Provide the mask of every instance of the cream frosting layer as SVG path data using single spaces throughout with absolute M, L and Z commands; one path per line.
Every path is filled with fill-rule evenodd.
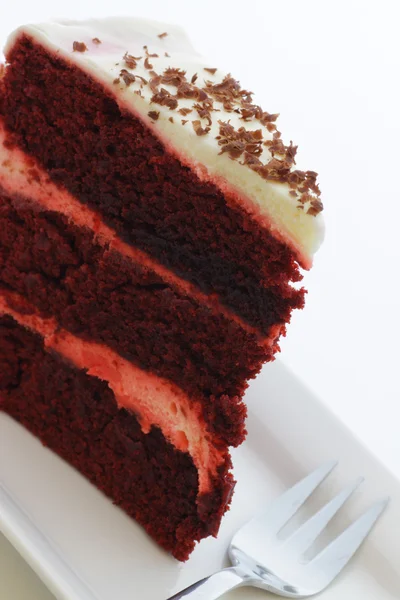
M 297 253 L 301 265 L 307 268 L 311 265 L 313 255 L 323 239 L 324 227 L 321 214 L 308 214 L 309 202 L 300 207 L 297 199 L 292 195 L 288 184 L 264 179 L 259 174 L 237 160 L 233 161 L 227 153 L 220 153 L 221 147 L 218 143 L 219 121 L 229 122 L 236 130 L 244 126 L 248 131 L 261 130 L 264 140 L 272 140 L 272 134 L 267 127 L 255 120 L 243 121 L 238 113 L 225 110 L 223 102 L 215 100 L 214 107 L 219 111 L 214 113 L 210 124 L 206 118 L 201 118 L 195 110 L 183 117 L 187 122 L 184 126 L 178 109 L 193 109 L 193 99 L 180 98 L 178 107 L 174 109 L 152 102 L 153 91 L 148 83 L 153 69 L 158 75 L 170 67 L 184 70 L 189 81 L 196 73 L 202 86 L 206 79 L 214 84 L 221 82 L 226 74 L 218 69 L 215 74 L 204 69 L 215 66 L 195 52 L 185 33 L 179 27 L 151 21 L 126 17 L 81 21 L 62 21 L 22 26 L 10 35 L 5 48 L 6 57 L 20 34 L 26 34 L 51 52 L 74 64 L 105 86 L 117 100 L 121 107 L 130 111 L 147 125 L 182 163 L 190 166 L 201 179 L 212 182 L 259 219 L 260 224 L 272 230 L 276 236 L 290 244 Z M 210 126 L 208 135 L 197 135 L 192 125 L 196 120 L 203 128 Z M 126 52 L 137 58 L 135 69 L 130 69 L 123 57 Z M 268 147 L 263 144 L 259 158 L 265 164 L 271 157 Z M 137 78 L 127 85 L 120 73 L 122 69 Z M 176 86 L 162 85 L 167 92 L 176 93 Z M 86 45 L 84 51 L 79 51 L 74 42 Z M 152 117 L 153 111 L 159 114 L 156 120 Z M 160 37 L 166 31 L 168 35 Z
M 41 335 L 46 349 L 53 350 L 80 369 L 84 369 L 89 375 L 97 377 L 106 382 L 114 394 L 118 405 L 133 412 L 137 418 L 144 433 L 148 433 L 153 425 L 160 428 L 165 438 L 177 449 L 190 454 L 198 471 L 200 494 L 210 491 L 211 479 L 224 459 L 222 454 L 214 445 L 204 423 L 201 404 L 190 400 L 187 395 L 174 384 L 141 369 L 124 359 L 105 345 L 87 341 L 77 337 L 59 328 L 55 320 L 41 318 L 22 296 L 16 293 L 4 292 L 0 290 L 0 315 L 10 315 L 21 325 Z
M 259 344 L 268 348 L 272 348 L 284 330 L 284 325 L 277 324 L 270 328 L 268 337 L 261 337 L 256 328 L 247 324 L 237 315 L 221 304 L 215 295 L 208 296 L 186 280 L 179 277 L 146 254 L 122 241 L 114 230 L 105 224 L 97 213 L 79 202 L 66 190 L 60 186 L 54 184 L 40 166 L 30 157 L 16 147 L 11 148 L 6 144 L 7 136 L 0 119 L 0 188 L 11 196 L 21 197 L 32 201 L 36 210 L 47 210 L 57 212 L 67 217 L 69 221 L 77 226 L 90 229 L 95 235 L 98 243 L 127 257 L 153 271 L 180 293 L 195 298 L 200 303 L 206 306 L 215 314 L 221 314 L 238 325 L 248 333 L 257 337 Z

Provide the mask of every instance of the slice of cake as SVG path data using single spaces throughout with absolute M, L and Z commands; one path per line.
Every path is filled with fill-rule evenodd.
M 296 146 L 285 146 L 275 124 L 277 115 L 264 112 L 235 79 L 198 55 L 180 30 L 168 25 L 126 18 L 22 26 L 10 36 L 5 49 L 6 63 L 0 83 L 0 406 L 87 477 L 138 522 L 163 547 L 181 561 L 187 558 L 197 540 L 217 533 L 221 519 L 230 502 L 233 488 L 229 448 L 244 441 L 246 410 L 242 399 L 248 383 L 274 355 L 293 309 L 302 308 L 304 301 L 300 268 L 308 269 L 324 234 L 316 172 L 295 169 Z

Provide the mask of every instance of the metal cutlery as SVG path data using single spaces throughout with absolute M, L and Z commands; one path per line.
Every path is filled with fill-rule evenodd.
M 230 590 L 243 586 L 254 586 L 284 597 L 293 598 L 309 597 L 321 592 L 335 579 L 357 551 L 388 504 L 390 498 L 385 498 L 372 506 L 313 558 L 307 560 L 306 553 L 315 541 L 324 531 L 331 520 L 362 482 L 361 477 L 345 488 L 308 520 L 287 537 L 282 539 L 279 533 L 288 522 L 337 465 L 337 462 L 330 462 L 321 466 L 275 500 L 264 514 L 249 521 L 234 536 L 229 547 L 229 555 L 232 565 L 194 584 L 167 600 L 215 600 Z

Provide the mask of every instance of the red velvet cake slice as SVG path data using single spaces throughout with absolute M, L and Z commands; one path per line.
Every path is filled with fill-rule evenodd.
M 24 425 L 47 445 L 80 471 L 142 525 L 157 542 L 181 561 L 186 559 L 199 539 L 217 534 L 221 518 L 229 505 L 233 488 L 229 447 L 239 445 L 245 437 L 245 406 L 242 398 L 249 380 L 258 373 L 263 363 L 272 360 L 293 309 L 304 306 L 304 289 L 294 285 L 302 279 L 301 268 L 308 269 L 324 234 L 316 172 L 295 169 L 296 147 L 284 145 L 275 124 L 277 115 L 264 112 L 232 76 L 221 72 L 196 53 L 180 28 L 148 21 L 112 18 L 82 22 L 57 22 L 21 27 L 10 36 L 5 51 L 7 62 L 0 81 L 0 407 Z

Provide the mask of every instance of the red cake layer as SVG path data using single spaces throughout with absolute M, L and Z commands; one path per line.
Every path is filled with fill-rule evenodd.
M 131 114 L 122 114 L 116 103 L 101 86 L 75 67 L 48 53 L 23 36 L 15 45 L 7 58 L 9 62 L 3 82 L 2 111 L 6 128 L 14 133 L 16 142 L 39 160 L 54 181 L 60 182 L 82 202 L 94 207 L 126 240 L 156 257 L 159 261 L 194 283 L 207 293 L 218 294 L 226 305 L 262 332 L 267 332 L 277 306 L 284 321 L 289 321 L 291 309 L 303 306 L 304 291 L 292 289 L 289 283 L 301 279 L 293 252 L 263 228 L 241 208 L 224 195 L 212 184 L 201 182 L 194 173 L 169 154 L 158 140 Z
M 138 521 L 159 544 L 180 560 L 186 560 L 193 548 L 195 542 L 209 535 L 217 535 L 220 520 L 230 501 L 234 481 L 229 473 L 230 461 L 228 452 L 209 493 L 198 496 L 198 482 L 196 469 L 190 456 L 186 453 L 177 450 L 165 440 L 159 429 L 153 427 L 148 434 L 144 434 L 134 414 L 118 407 L 113 394 L 106 383 L 75 368 L 55 354 L 44 350 L 42 338 L 20 326 L 8 315 L 0 319 L 0 408 L 18 420 L 52 449 L 74 466 L 131 516 Z
M 273 349 L 259 343 L 256 336 L 244 330 L 236 323 L 198 303 L 195 298 L 186 296 L 172 287 L 151 270 L 97 243 L 92 231 L 71 224 L 65 216 L 42 209 L 21 199 L 11 199 L 0 192 L 0 283 L 4 288 L 18 292 L 39 309 L 44 317 L 56 317 L 60 326 L 81 337 L 103 343 L 141 367 L 175 383 L 194 399 L 201 399 L 204 409 L 204 415 L 211 431 L 215 432 L 230 444 L 236 445 L 243 440 L 244 430 L 243 419 L 245 410 L 241 400 L 248 379 L 255 376 L 264 361 L 271 360 Z

